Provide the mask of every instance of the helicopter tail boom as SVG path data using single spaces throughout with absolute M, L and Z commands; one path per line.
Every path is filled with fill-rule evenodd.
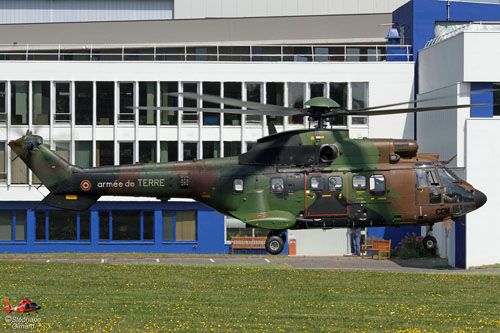
M 13 310 L 11 308 L 7 299 L 4 299 L 4 300 L 6 307 L 5 305 L 4 309 L 7 314 L 10 314 Z

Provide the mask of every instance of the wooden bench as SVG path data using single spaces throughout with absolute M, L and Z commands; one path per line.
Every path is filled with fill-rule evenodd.
M 390 257 L 391 245 L 391 240 L 379 240 L 373 239 L 375 240 L 372 240 L 371 244 L 362 244 L 361 249 L 361 253 L 362 257 L 365 257 L 365 252 L 373 258 L 375 253 L 377 253 L 378 257 L 376 257 L 380 260 L 381 259 L 389 259 Z M 382 253 L 387 253 L 387 257 L 382 257 Z
M 233 254 L 235 249 L 246 249 L 250 250 L 259 249 L 266 249 L 265 244 L 267 237 L 257 237 L 245 236 L 243 237 L 232 237 L 231 240 L 231 254 Z

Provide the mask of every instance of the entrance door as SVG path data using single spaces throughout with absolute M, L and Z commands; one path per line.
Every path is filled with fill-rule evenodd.
M 424 168 L 422 169 L 416 169 L 416 203 L 419 207 L 419 211 L 418 215 L 422 217 L 428 214 L 431 210 L 434 211 L 433 207 L 437 205 L 441 205 L 442 201 L 442 191 L 437 173 L 435 168 Z
M 305 211 L 307 216 L 344 216 L 348 214 L 347 197 L 347 185 L 345 173 L 331 173 L 327 174 L 315 173 L 304 175 L 305 189 Z

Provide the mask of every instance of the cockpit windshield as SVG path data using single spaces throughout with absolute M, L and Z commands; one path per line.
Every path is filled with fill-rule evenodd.
M 441 167 L 437 169 L 438 171 L 438 173 L 441 179 L 442 185 L 446 186 L 447 185 L 455 183 L 459 183 L 460 181 L 458 177 L 452 171 L 445 167 Z

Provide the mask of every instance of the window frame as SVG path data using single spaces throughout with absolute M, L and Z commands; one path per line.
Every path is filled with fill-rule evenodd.
M 343 180 L 342 176 L 338 175 L 328 176 L 328 186 L 329 192 L 340 191 L 344 190 L 343 189 Z M 340 188 L 339 185 L 337 182 L 332 188 L 330 181 L 331 178 L 336 178 L 340 179 Z
M 387 190 L 387 185 L 386 180 L 384 175 L 380 174 L 374 174 L 369 176 L 369 193 L 373 196 L 382 196 L 386 194 Z M 377 187 L 376 178 L 378 178 L 381 177 L 383 181 L 383 185 L 384 187 L 383 191 L 379 190 L 377 190 Z M 372 185 L 372 181 L 373 179 L 373 183 Z
M 354 191 L 365 191 L 367 188 L 367 180 L 365 175 L 353 175 L 352 180 L 352 187 Z M 361 179 L 362 178 L 364 182 L 364 185 L 362 186 L 355 186 L 355 182 L 357 179 Z

